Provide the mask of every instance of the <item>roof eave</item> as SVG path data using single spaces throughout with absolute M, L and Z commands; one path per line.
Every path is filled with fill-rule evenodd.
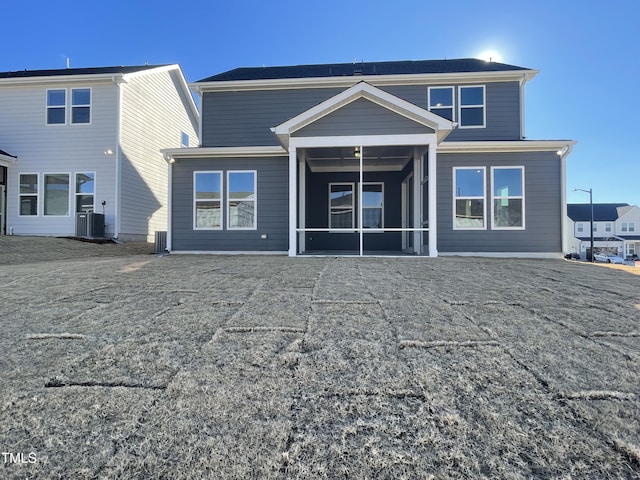
M 289 89 L 321 87 L 328 88 L 342 88 L 351 86 L 355 83 L 363 81 L 378 87 L 396 85 L 442 84 L 452 82 L 486 82 L 509 81 L 528 81 L 539 73 L 539 70 L 518 70 L 479 72 L 438 73 L 415 74 L 376 75 L 294 78 L 221 81 L 202 81 L 191 83 L 190 87 L 199 93 L 204 92 L 251 90 Z

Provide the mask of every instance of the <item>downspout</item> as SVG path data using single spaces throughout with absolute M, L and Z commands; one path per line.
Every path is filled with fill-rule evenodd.
M 172 249 L 172 209 L 173 211 L 172 202 L 172 178 L 173 164 L 175 163 L 175 159 L 172 156 L 165 154 L 165 160 L 167 161 L 168 175 L 168 197 L 167 202 L 168 206 L 167 217 L 167 230 L 166 247 L 166 251 L 170 253 Z

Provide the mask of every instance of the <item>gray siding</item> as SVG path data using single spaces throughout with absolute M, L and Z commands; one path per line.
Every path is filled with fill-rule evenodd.
M 497 82 L 485 84 L 486 123 L 485 128 L 478 128 L 456 129 L 449 135 L 445 141 L 470 141 L 493 140 L 521 140 L 520 117 L 520 88 L 518 82 Z M 454 92 L 457 98 L 458 92 L 457 86 Z M 456 110 L 456 122 L 458 120 Z
M 261 146 L 280 145 L 270 129 L 341 92 L 343 89 L 324 89 L 305 89 L 204 93 L 202 107 L 202 145 L 206 147 L 231 146 L 246 146 L 257 145 Z
M 561 171 L 559 157 L 553 152 L 537 153 L 454 154 L 439 154 L 437 171 L 438 231 L 438 251 L 445 252 L 536 252 L 554 253 L 562 251 L 561 227 L 562 223 L 561 192 Z M 491 177 L 490 166 L 525 166 L 525 230 L 491 230 L 490 207 Z M 487 204 L 487 229 L 480 231 L 453 230 L 453 166 L 486 166 Z
M 202 105 L 202 145 L 208 147 L 225 146 L 278 145 L 278 141 L 270 129 L 343 91 L 341 88 L 311 88 L 307 89 L 293 89 L 204 93 Z M 479 140 L 520 140 L 520 88 L 518 82 L 486 83 L 486 127 L 475 129 L 460 129 L 451 133 L 447 139 L 452 141 Z M 427 110 L 427 84 L 423 85 L 408 85 L 388 86 L 381 89 Z M 448 84 L 454 86 L 456 96 L 458 84 Z
M 344 136 L 371 135 L 418 134 L 433 133 L 433 129 L 420 124 L 366 99 L 360 98 L 339 109 L 294 133 L 292 136 L 297 137 L 332 136 L 340 135 Z
M 219 159 L 178 160 L 173 164 L 172 185 L 172 249 L 182 251 L 286 251 L 288 247 L 288 157 L 272 158 Z M 257 170 L 257 230 L 193 230 L 193 171 L 222 170 L 224 175 L 223 185 L 226 183 L 226 170 Z M 261 238 L 261 234 L 267 234 L 266 240 Z M 226 202 L 226 190 L 223 197 Z M 224 220 L 226 224 L 226 214 Z

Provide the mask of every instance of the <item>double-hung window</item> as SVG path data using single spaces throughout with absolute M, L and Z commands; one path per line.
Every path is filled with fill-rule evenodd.
M 486 229 L 485 213 L 486 209 L 485 200 L 485 193 L 486 189 L 485 180 L 485 167 L 453 167 L 453 174 L 454 204 L 454 218 L 453 229 Z
M 605 232 L 610 233 L 612 230 L 612 224 L 610 223 L 605 223 Z
M 329 228 L 337 229 L 354 228 L 355 223 L 354 206 L 355 204 L 354 199 L 355 183 L 329 183 Z
M 458 109 L 459 128 L 480 128 L 485 127 L 485 85 L 478 86 L 460 86 L 458 92 L 459 104 Z
M 22 216 L 38 216 L 38 174 L 20 174 L 19 179 L 20 183 L 19 192 L 19 214 Z
M 95 209 L 94 201 L 95 189 L 95 173 L 91 172 L 87 172 L 85 173 L 76 173 L 75 178 L 75 186 L 76 212 L 93 212 Z
M 44 216 L 69 216 L 69 174 L 44 174 Z
M 454 120 L 454 87 L 428 87 L 428 99 L 429 111 L 430 111 L 440 116 L 448 119 L 452 121 Z
M 91 89 L 86 88 L 71 89 L 71 124 L 87 124 L 91 123 Z
M 227 171 L 227 207 L 228 229 L 241 230 L 255 230 L 257 227 L 256 214 L 257 210 L 256 205 L 257 198 L 256 191 L 257 187 L 256 182 L 256 171 Z
M 196 171 L 194 174 L 194 209 L 193 228 L 204 230 L 218 230 L 222 228 L 222 210 L 221 206 L 222 198 L 222 172 L 218 171 Z
M 46 91 L 47 105 L 47 125 L 62 125 L 66 124 L 66 89 L 51 89 Z
M 384 184 L 381 182 L 369 182 L 363 184 L 362 197 L 362 227 L 367 228 L 380 229 L 384 227 L 384 192 L 383 188 Z
M 584 231 L 584 224 L 582 223 L 577 223 L 577 227 L 576 225 L 577 231 L 579 233 L 583 233 Z
M 493 211 L 492 218 L 492 229 L 524 229 L 524 167 L 492 167 L 492 188 L 493 198 L 492 207 Z

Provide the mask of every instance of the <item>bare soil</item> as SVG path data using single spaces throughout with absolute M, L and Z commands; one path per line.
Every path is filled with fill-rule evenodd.
M 570 261 L 463 258 L 314 258 L 153 255 L 150 244 L 98 245 L 63 239 L 0 237 L 0 450 L 0 478 L 147 478 L 282 479 L 329 478 L 388 479 L 537 478 L 640 478 L 640 277 L 626 271 Z

